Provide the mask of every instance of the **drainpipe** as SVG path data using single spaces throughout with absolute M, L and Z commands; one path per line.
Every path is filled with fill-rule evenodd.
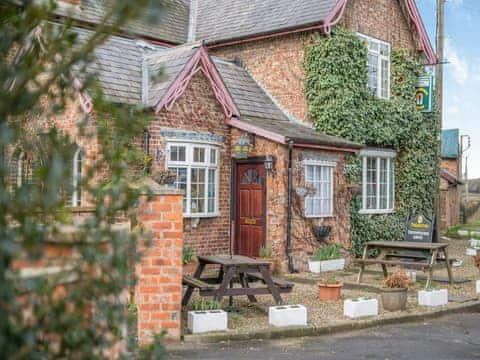
M 288 261 L 288 272 L 292 273 L 296 272 L 293 265 L 293 261 L 291 253 L 291 246 L 292 224 L 292 206 L 293 174 L 293 166 L 292 162 L 293 158 L 293 141 L 289 141 L 288 146 L 288 168 L 287 201 L 287 229 L 286 250 L 286 254 Z

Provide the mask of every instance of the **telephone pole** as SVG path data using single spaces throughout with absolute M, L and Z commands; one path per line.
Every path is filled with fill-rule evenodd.
M 436 77 L 436 95 L 437 127 L 438 134 L 437 145 L 437 155 L 436 178 L 436 185 L 434 203 L 436 218 L 436 237 L 435 241 L 439 243 L 440 237 L 440 185 L 441 163 L 441 138 L 443 123 L 443 74 L 444 52 L 444 29 L 445 7 L 446 0 L 437 0 L 437 17 L 436 46 L 437 54 Z

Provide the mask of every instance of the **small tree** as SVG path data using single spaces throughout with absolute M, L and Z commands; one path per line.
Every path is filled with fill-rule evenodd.
M 121 326 L 127 321 L 126 303 L 119 300 L 131 281 L 131 264 L 127 255 L 132 252 L 142 231 L 126 232 L 115 231 L 112 224 L 118 212 L 132 216 L 139 194 L 131 185 L 135 175 L 128 171 L 130 162 L 139 160 L 132 145 L 132 138 L 140 133 L 149 120 L 139 108 L 114 106 L 103 99 L 101 90 L 95 82 L 95 75 L 87 72 L 94 50 L 133 18 L 144 14 L 145 6 L 150 6 L 148 14 L 161 14 L 162 8 L 155 1 L 141 0 L 132 1 L 120 0 L 105 2 L 107 11 L 95 30 L 88 38 L 80 41 L 73 29 L 73 21 L 68 18 L 55 24 L 49 21 L 56 6 L 54 1 L 7 0 L 0 4 L 0 281 L 0 347 L 2 356 L 9 359 L 64 358 L 100 358 L 106 356 L 105 350 L 122 338 Z M 33 261 L 42 259 L 48 239 L 62 237 L 61 227 L 72 222 L 65 205 L 68 192 L 72 190 L 70 170 L 72 160 L 73 140 L 52 126 L 38 126 L 39 122 L 53 122 L 80 93 L 84 102 L 93 104 L 98 119 L 93 133 L 88 131 L 90 122 L 88 114 L 78 125 L 78 134 L 98 141 L 99 154 L 81 181 L 82 191 L 91 197 L 95 209 L 93 215 L 77 229 L 76 238 L 79 260 L 68 263 L 70 272 L 79 278 L 74 286 L 58 297 L 55 291 L 58 279 L 40 277 L 32 279 L 21 287 L 18 273 L 12 269 L 12 264 L 21 257 Z M 16 147 L 27 149 L 36 156 L 32 162 L 31 180 L 18 187 L 12 186 L 10 176 L 11 150 Z M 150 352 L 140 352 L 143 357 L 163 353 L 161 347 L 152 347 Z M 109 174 L 99 182 L 97 173 Z

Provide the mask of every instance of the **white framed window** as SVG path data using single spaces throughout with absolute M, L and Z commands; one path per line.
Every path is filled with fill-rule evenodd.
M 391 59 L 390 61 L 391 48 L 389 43 L 371 37 L 361 34 L 357 34 L 367 42 L 368 54 L 367 67 L 368 65 L 368 87 L 375 96 L 384 99 L 390 99 L 390 77 Z
M 375 214 L 390 213 L 394 211 L 395 195 L 395 152 L 378 150 L 368 150 L 361 153 L 362 159 L 362 208 L 361 213 L 368 214 Z
M 175 187 L 185 191 L 185 195 L 183 204 L 185 217 L 211 217 L 218 216 L 218 199 L 219 177 L 218 170 L 219 150 L 218 146 L 208 144 L 196 143 L 184 143 L 170 142 L 167 146 L 167 158 L 166 165 L 168 169 L 177 174 Z
M 337 163 L 324 161 L 304 161 L 305 171 L 305 183 L 307 187 L 313 190 L 313 194 L 305 196 L 305 216 L 310 218 L 333 217 L 333 187 L 334 169 Z
M 78 148 L 75 152 L 72 163 L 72 190 L 73 188 L 71 199 L 71 205 L 74 207 L 80 207 L 82 204 L 82 195 L 81 182 L 83 174 L 83 159 L 84 155 L 82 149 Z

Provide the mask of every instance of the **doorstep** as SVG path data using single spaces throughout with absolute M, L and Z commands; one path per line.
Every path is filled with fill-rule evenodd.
M 381 319 L 371 318 L 356 320 L 348 320 L 342 319 L 333 324 L 317 326 L 309 325 L 302 327 L 278 328 L 269 328 L 248 332 L 237 332 L 230 330 L 226 333 L 194 335 L 190 334 L 184 335 L 183 340 L 183 344 L 200 344 L 215 343 L 229 341 L 238 341 L 302 337 L 321 336 L 321 335 L 344 332 L 385 325 L 421 321 L 446 315 L 456 313 L 464 313 L 480 311 L 480 301 L 476 300 L 460 304 L 452 304 L 448 308 L 436 309 L 432 309 L 412 314 L 397 314 L 393 313 L 386 317 Z M 174 347 L 180 349 L 186 348 L 182 345 Z

